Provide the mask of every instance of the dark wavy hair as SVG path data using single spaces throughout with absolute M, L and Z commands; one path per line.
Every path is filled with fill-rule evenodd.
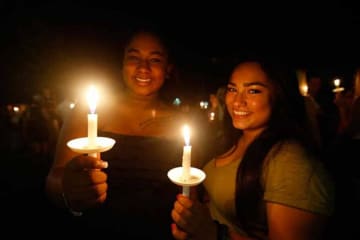
M 309 130 L 309 121 L 306 113 L 304 97 L 299 93 L 296 76 L 296 71 L 285 65 L 256 59 L 248 59 L 241 62 L 254 62 L 258 63 L 266 74 L 273 87 L 272 100 L 272 112 L 269 121 L 268 128 L 264 131 L 249 145 L 237 170 L 236 185 L 236 211 L 240 226 L 247 230 L 251 229 L 248 223 L 256 217 L 258 208 L 263 196 L 263 189 L 261 181 L 262 171 L 267 154 L 276 143 L 280 143 L 285 140 L 292 139 L 296 140 L 307 147 L 309 149 L 316 145 L 313 136 Z M 241 137 L 242 131 L 233 127 L 230 116 L 227 112 L 226 117 L 228 129 L 224 132 L 228 141 L 226 145 L 229 148 L 237 144 L 239 137 Z

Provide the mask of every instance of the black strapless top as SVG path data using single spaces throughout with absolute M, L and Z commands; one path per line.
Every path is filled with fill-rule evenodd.
M 90 210 L 85 212 L 81 219 L 85 224 L 86 228 L 90 227 L 90 231 L 103 231 L 112 235 L 111 233 L 121 236 L 129 235 L 128 239 L 138 239 L 146 237 L 148 239 L 172 239 L 170 228 L 171 220 L 171 210 L 177 194 L 181 192 L 181 188 L 170 181 L 167 176 L 167 173 L 170 169 L 181 166 L 182 150 L 183 142 L 154 137 L 134 136 L 128 136 L 106 132 L 99 132 L 99 136 L 113 138 L 116 142 L 113 148 L 106 152 L 101 153 L 101 159 L 109 162 L 109 167 L 103 171 L 108 174 L 108 187 L 107 198 L 104 204 L 99 208 Z M 118 239 L 125 239 L 121 237 Z

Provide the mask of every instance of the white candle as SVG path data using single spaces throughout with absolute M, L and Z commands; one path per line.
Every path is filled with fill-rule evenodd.
M 89 113 L 88 116 L 88 145 L 90 148 L 96 146 L 97 130 L 97 114 L 93 113 Z
M 96 90 L 94 86 L 91 86 L 88 93 L 87 98 L 90 111 L 87 118 L 88 120 L 88 147 L 90 148 L 96 146 L 97 132 L 97 114 L 95 113 L 96 109 L 96 105 L 98 97 Z
M 183 133 L 185 144 L 183 149 L 182 164 L 182 176 L 183 180 L 185 183 L 189 181 L 190 177 L 191 161 L 191 154 L 190 135 L 190 130 L 188 126 L 186 124 L 183 128 Z M 184 186 L 183 189 L 183 193 L 184 195 L 189 196 L 189 188 L 188 186 Z

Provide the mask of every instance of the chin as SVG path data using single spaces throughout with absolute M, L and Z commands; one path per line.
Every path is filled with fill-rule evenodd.
M 232 123 L 234 128 L 241 130 L 243 130 L 247 128 L 248 127 L 247 124 L 240 123 L 237 121 L 233 121 Z

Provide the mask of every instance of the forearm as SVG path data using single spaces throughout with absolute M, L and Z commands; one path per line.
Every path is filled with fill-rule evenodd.
M 51 202 L 55 204 L 57 206 L 63 208 L 65 208 L 64 200 L 62 194 L 63 193 L 62 184 L 63 168 L 58 167 L 50 170 L 46 180 L 46 184 L 45 188 L 46 194 Z

